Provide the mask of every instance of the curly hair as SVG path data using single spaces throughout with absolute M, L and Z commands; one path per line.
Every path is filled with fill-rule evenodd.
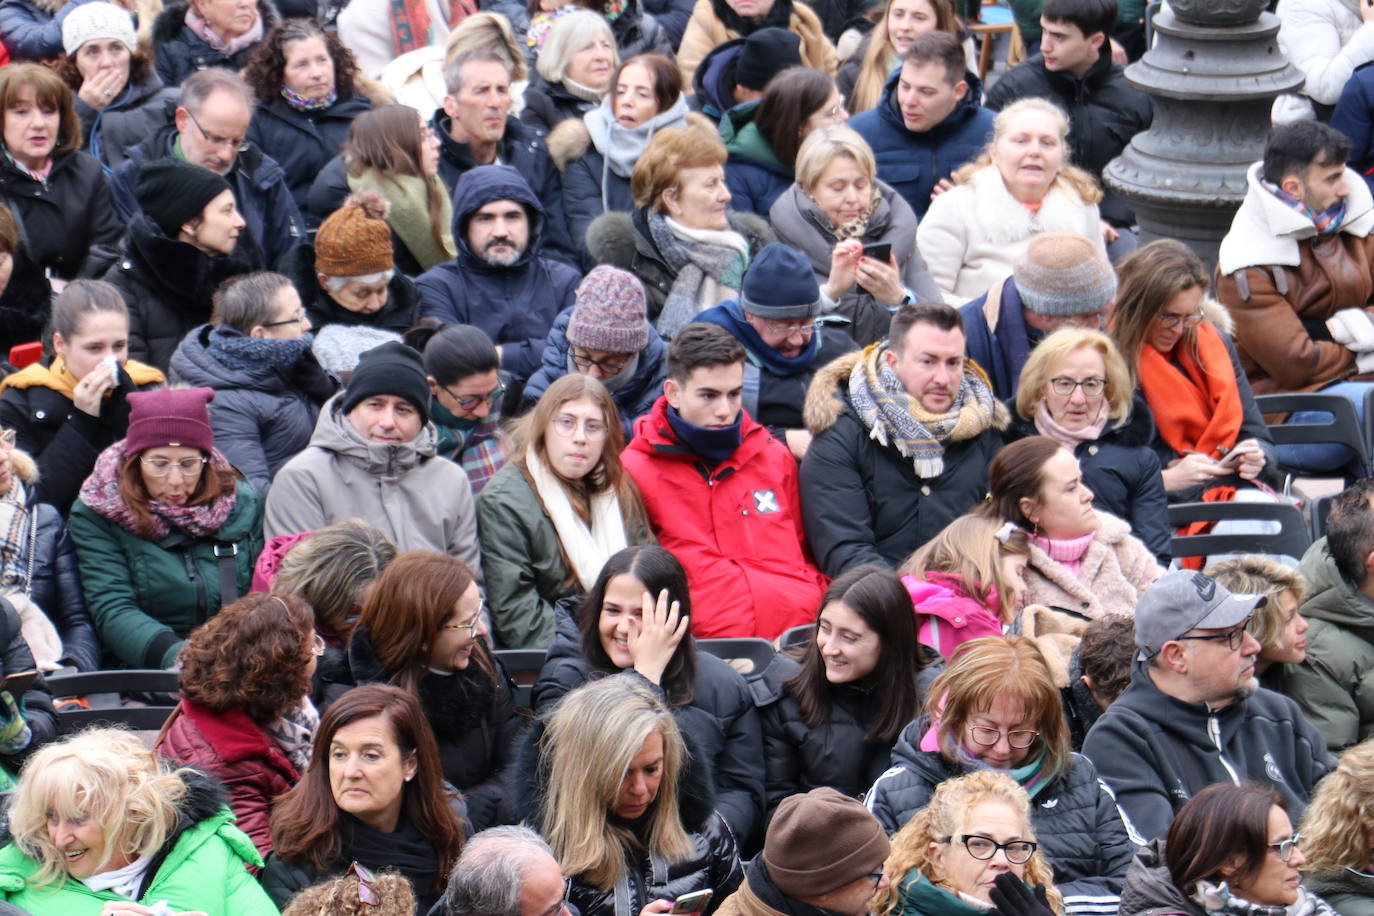
M 354 78 L 358 68 L 354 54 L 334 35 L 324 30 L 313 20 L 296 18 L 282 21 L 271 29 L 253 52 L 243 74 L 258 101 L 265 103 L 279 97 L 284 84 L 283 78 L 287 60 L 287 48 L 290 44 L 312 38 L 319 38 L 324 41 L 326 50 L 333 63 L 335 88 L 339 101 L 351 98 L 355 92 Z
M 375 880 L 369 883 L 377 902 L 364 904 L 360 895 L 360 877 L 355 873 L 348 873 L 308 887 L 296 894 L 282 912 L 284 916 L 409 916 L 414 912 L 415 904 L 413 889 L 409 880 L 399 872 L 389 869 L 375 873 Z
M 1319 782 L 1301 823 L 1302 850 L 1307 859 L 1303 871 L 1312 874 L 1349 868 L 1363 870 L 1369 865 L 1370 850 L 1374 848 L 1374 739 L 1369 739 L 1346 750 L 1339 758 L 1338 765 Z
M 183 696 L 219 715 L 240 708 L 256 723 L 264 726 L 277 720 L 310 692 L 309 662 L 314 634 L 312 612 L 298 596 L 252 592 L 226 607 L 192 632 L 180 654 L 181 671 L 179 681 Z
M 54 66 L 55 71 L 66 83 L 74 94 L 79 92 L 84 80 L 77 66 L 76 55 L 64 55 L 59 57 Z M 126 85 L 130 84 L 139 85 L 148 80 L 153 71 L 153 61 L 151 55 L 139 51 L 131 53 L 129 73 Z

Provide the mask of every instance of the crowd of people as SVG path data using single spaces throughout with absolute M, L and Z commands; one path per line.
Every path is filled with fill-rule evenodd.
M 1256 395 L 1315 391 L 1349 400 L 1361 424 L 1374 379 L 1373 6 L 1353 0 L 1278 0 L 1279 46 L 1307 78 L 1300 94 L 1283 97 L 1214 270 L 1180 240 L 1139 238 L 1130 201 L 1104 182 L 1104 170 L 1152 121 L 1152 103 L 1123 69 L 1148 50 L 1139 0 L 1009 0 L 1018 34 L 1005 68 L 979 69 L 979 4 L 957 0 L 150 0 L 0 0 L 0 350 L 13 355 L 0 384 L 0 914 L 133 916 L 715 916 L 1371 916 L 1374 903 L 1374 476 L 1340 443 L 1274 443 L 1273 425 L 1318 420 L 1314 410 L 1264 417 Z M 1347 477 L 1304 556 L 1177 556 L 1179 538 L 1246 522 L 1170 524 L 1170 507 L 1190 502 L 1291 502 L 1290 477 Z M 173 671 L 175 694 L 61 696 L 53 672 Z M 65 711 L 104 703 L 170 705 L 160 732 L 70 728 Z

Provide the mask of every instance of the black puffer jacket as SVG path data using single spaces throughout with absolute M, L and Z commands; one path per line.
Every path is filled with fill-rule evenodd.
M 307 197 L 312 183 L 320 171 L 339 151 L 348 134 L 353 119 L 371 109 L 372 103 L 356 91 L 323 111 L 303 112 L 294 109 L 280 96 L 266 103 L 257 102 L 247 138 L 257 145 L 283 169 L 288 187 L 310 230 L 317 228 L 319 220 L 312 217 L 307 209 Z
M 83 148 L 108 167 L 114 168 L 126 161 L 126 149 L 142 142 L 172 122 L 179 97 L 179 88 L 165 86 L 156 74 L 150 74 L 144 82 L 132 84 L 127 98 L 121 98 L 98 112 L 73 93 L 73 104 L 82 123 Z
M 333 299 L 319 283 L 315 266 L 315 249 L 312 243 L 303 243 L 289 254 L 281 269 L 293 282 L 302 299 L 303 305 L 316 333 L 328 325 L 363 326 L 402 333 L 415 325 L 418 320 L 421 304 L 420 295 L 412 280 L 397 269 L 388 285 L 388 300 L 379 311 L 367 314 L 350 311 Z
M 445 780 L 463 792 L 473 832 L 513 822 L 512 801 L 509 796 L 505 772 L 524 723 L 514 705 L 514 684 L 498 660 L 493 659 L 496 675 L 494 680 L 481 671 L 474 659 L 467 669 L 448 676 L 430 673 L 420 680 L 418 694 L 437 741 Z M 366 628 L 359 626 L 354 632 L 348 648 L 349 667 L 355 684 L 387 682 L 391 679 L 377 657 Z
M 572 876 L 570 899 L 582 916 L 638 916 L 645 905 L 657 899 L 671 900 L 690 892 L 712 887 L 715 892 L 707 916 L 739 887 L 743 874 L 735 840 L 728 826 L 716 811 L 709 767 L 699 764 L 702 758 L 693 746 L 690 735 L 683 735 L 688 751 L 677 785 L 681 821 L 693 845 L 693 853 L 683 861 L 669 863 L 640 851 L 628 857 L 627 870 L 612 890 L 604 891 Z M 545 724 L 537 720 L 526 734 L 512 770 L 520 820 L 538 826 L 546 800 L 548 767 L 540 760 L 539 745 Z
M 1054 882 L 1064 895 L 1067 912 L 1100 912 L 1119 895 L 1126 871 L 1136 848 L 1112 797 L 1099 781 L 1093 763 L 1079 754 L 1071 754 L 1068 770 L 1032 798 L 1032 822 L 1037 839 L 1054 869 Z M 889 833 L 895 833 L 929 802 L 937 784 L 970 771 L 950 763 L 937 751 L 919 751 L 920 741 L 930 723 L 923 717 L 906 726 L 892 751 L 891 766 L 872 786 L 865 803 Z
M 7 358 L 11 348 L 15 345 L 39 340 L 51 314 L 52 291 L 42 267 L 29 255 L 27 246 L 22 241 L 13 255 L 13 267 L 9 281 L 0 294 L 0 356 Z
M 543 135 L 547 135 L 555 126 L 565 120 L 579 118 L 588 111 L 599 106 L 600 100 L 587 100 L 575 95 L 561 82 L 550 82 L 536 72 L 532 72 L 524 95 L 525 105 L 520 114 L 520 120 Z
M 697 670 L 692 702 L 673 709 L 676 720 L 692 741 L 702 759 L 710 761 L 716 789 L 716 807 L 742 846 L 748 848 L 761 826 L 764 797 L 764 780 L 758 762 L 763 753 L 763 736 L 757 712 L 746 680 L 722 659 L 695 649 Z M 556 614 L 556 635 L 533 689 L 533 705 L 536 715 L 547 710 L 564 695 L 592 678 L 594 671 L 582 653 L 578 629 L 566 606 L 575 600 L 561 602 Z
M 179 87 L 183 80 L 194 71 L 215 67 L 238 71 L 244 68 L 257 44 L 252 45 L 228 56 L 214 49 L 184 23 L 188 7 L 187 3 L 176 3 L 165 8 L 154 21 L 152 35 L 157 74 L 166 85 Z M 258 0 L 257 5 L 265 36 L 281 19 L 272 0 Z
M 46 182 L 38 182 L 6 159 L 0 162 L 0 197 L 10 207 L 21 226 L 29 257 L 38 265 L 64 280 L 100 276 L 116 258 L 123 229 L 100 163 L 88 153 L 76 150 L 54 156 Z

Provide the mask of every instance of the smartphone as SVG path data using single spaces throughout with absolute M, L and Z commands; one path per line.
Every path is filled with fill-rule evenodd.
M 9 691 L 13 698 L 18 701 L 24 693 L 32 687 L 38 676 L 37 672 L 33 670 L 7 674 L 0 684 L 0 689 Z
M 863 255 L 886 264 L 890 261 L 892 247 L 890 243 L 874 243 L 863 245 Z
M 1225 467 L 1232 468 L 1237 467 L 1243 458 L 1250 453 L 1250 449 L 1237 449 L 1230 452 L 1220 460 L 1220 464 Z
M 704 911 L 713 895 L 713 890 L 708 888 L 686 894 L 675 899 L 669 914 L 690 914 Z

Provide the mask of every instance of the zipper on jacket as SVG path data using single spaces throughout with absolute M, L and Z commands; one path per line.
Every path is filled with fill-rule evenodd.
M 1226 769 L 1233 783 L 1239 785 L 1241 781 L 1236 771 L 1227 758 L 1222 747 L 1219 723 L 1214 713 L 1209 710 L 1208 723 L 1208 732 L 1218 752 L 1220 762 Z
M 196 620 L 198 625 L 205 622 L 208 618 L 206 605 L 207 601 L 203 579 L 198 575 L 191 549 L 185 549 L 182 554 L 188 577 L 196 589 L 197 605 Z

